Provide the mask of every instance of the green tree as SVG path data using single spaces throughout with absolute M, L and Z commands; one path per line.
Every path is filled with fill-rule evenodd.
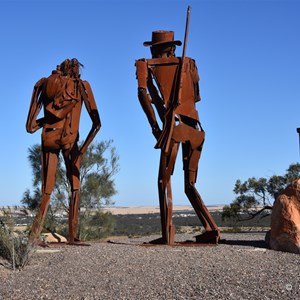
M 117 173 L 119 169 L 119 156 L 117 155 L 115 147 L 112 146 L 112 140 L 96 142 L 91 144 L 84 155 L 81 163 L 80 176 L 81 183 L 80 200 L 79 238 L 83 237 L 88 238 L 91 234 L 94 238 L 103 236 L 103 233 L 109 233 L 113 227 L 112 216 L 108 213 L 97 213 L 104 207 L 113 204 L 111 197 L 117 193 L 115 186 L 114 177 Z M 51 196 L 51 200 L 45 226 L 49 231 L 55 231 L 58 224 L 56 216 L 61 212 L 68 214 L 69 210 L 70 182 L 67 180 L 63 157 L 60 154 L 57 169 L 55 186 Z M 28 149 L 28 159 L 32 170 L 34 191 L 32 195 L 28 188 L 24 193 L 21 202 L 31 210 L 37 210 L 41 197 L 41 182 L 42 178 L 41 165 L 41 146 L 37 144 Z M 96 215 L 100 218 L 97 225 L 94 215 Z M 88 233 L 90 229 L 94 234 Z M 98 232 L 98 236 L 94 233 Z
M 282 192 L 285 187 L 293 181 L 300 178 L 300 163 L 295 163 L 290 165 L 283 176 L 273 175 L 269 179 L 252 177 L 243 182 L 239 178 L 236 182 L 233 191 L 238 196 L 228 205 L 224 206 L 222 214 L 222 219 L 232 219 L 236 221 L 243 221 L 252 219 L 260 214 L 263 217 L 269 215 L 274 201 L 278 195 Z

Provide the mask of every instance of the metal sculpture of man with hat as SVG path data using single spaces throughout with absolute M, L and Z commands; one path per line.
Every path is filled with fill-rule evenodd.
M 77 240 L 77 231 L 79 207 L 80 173 L 80 165 L 83 155 L 99 130 L 101 126 L 100 119 L 93 93 L 89 83 L 80 79 L 80 67 L 83 67 L 76 58 L 64 60 L 48 78 L 42 78 L 36 83 L 34 87 L 26 124 L 26 132 L 33 133 L 42 127 L 42 197 L 37 215 L 31 229 L 30 238 L 33 241 L 37 239 L 42 229 L 45 219 L 50 201 L 50 197 L 55 184 L 55 178 L 59 153 L 62 152 L 66 168 L 67 176 L 71 186 L 71 192 L 69 212 L 69 243 L 74 244 Z M 83 102 L 92 121 L 92 127 L 80 149 L 77 143 L 79 139 L 79 124 L 81 111 Z M 44 117 L 37 119 L 42 107 L 44 108 Z
M 220 236 L 220 231 L 200 196 L 195 186 L 199 161 L 204 141 L 205 133 L 200 123 L 198 113 L 195 106 L 196 102 L 200 101 L 199 86 L 199 77 L 195 61 L 185 55 L 190 9 L 188 9 L 184 47 L 182 57 L 175 57 L 175 48 L 183 43 L 178 40 L 174 40 L 174 32 L 161 30 L 152 32 L 152 40 L 144 42 L 144 46 L 150 46 L 152 59 L 140 59 L 136 61 L 136 71 L 138 83 L 138 98 L 152 129 L 153 134 L 157 140 L 155 148 L 161 149 L 158 183 L 159 198 L 162 232 L 162 238 L 152 241 L 152 243 L 173 244 L 175 230 L 172 221 L 172 198 L 171 179 L 180 143 L 182 147 L 183 165 L 184 172 L 185 192 L 196 213 L 206 230 L 203 234 L 196 236 L 196 243 L 218 243 Z M 161 131 L 157 121 L 153 106 L 154 106 L 163 126 Z

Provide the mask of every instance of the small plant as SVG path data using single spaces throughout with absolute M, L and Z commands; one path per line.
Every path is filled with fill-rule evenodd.
M 0 256 L 8 262 L 9 267 L 14 270 L 18 269 L 19 270 L 21 269 L 28 263 L 32 253 L 33 253 L 33 249 L 32 245 L 28 241 L 28 236 L 21 232 L 14 232 L 14 221 L 12 216 L 10 210 L 3 210 L 3 216 L 0 220 Z
M 131 239 L 135 239 L 142 238 L 142 236 L 140 235 L 129 235 L 128 238 Z
M 242 232 L 242 229 L 239 227 L 234 227 L 230 228 L 226 228 L 222 230 L 222 233 L 238 233 Z

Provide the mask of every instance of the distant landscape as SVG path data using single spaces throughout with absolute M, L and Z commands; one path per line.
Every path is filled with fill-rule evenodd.
M 114 207 L 104 208 L 105 211 L 110 211 L 113 215 L 117 215 L 138 214 L 159 213 L 159 207 L 157 206 L 129 206 L 127 207 Z M 190 211 L 194 212 L 193 208 L 191 206 L 187 205 L 177 205 L 173 207 L 173 211 L 175 212 L 182 211 Z M 216 205 L 212 206 L 208 206 L 209 211 L 221 211 L 223 207 L 223 205 Z
M 136 236 L 145 236 L 153 234 L 159 234 L 161 229 L 159 207 L 157 206 L 133 206 L 129 207 L 116 207 L 104 208 L 103 210 L 112 213 L 115 224 L 112 236 L 127 236 L 131 237 Z M 217 224 L 221 229 L 221 231 L 264 231 L 269 229 L 270 225 L 270 216 L 262 218 L 258 217 L 251 220 L 240 222 L 236 222 L 233 220 L 222 220 L 221 214 L 223 206 L 219 205 L 220 206 L 207 206 Z M 177 233 L 198 233 L 204 228 L 191 206 L 174 206 L 173 211 L 173 221 Z M 14 217 L 17 227 L 21 227 L 30 226 L 33 220 L 33 215 L 26 211 L 24 207 L 14 206 L 15 207 L 10 207 L 13 218 Z M 62 213 L 57 216 L 57 217 L 61 223 L 67 223 L 67 215 Z M 0 217 L 2 212 L 0 207 Z M 9 207 L 1 207 L 6 209 Z

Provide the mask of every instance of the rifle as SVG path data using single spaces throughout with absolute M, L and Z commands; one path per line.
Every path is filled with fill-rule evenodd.
M 190 15 L 191 8 L 192 7 L 188 6 L 187 12 L 185 32 L 184 40 L 183 51 L 180 63 L 178 69 L 177 75 L 174 80 L 178 83 L 175 85 L 175 89 L 173 93 L 173 97 L 170 100 L 164 119 L 165 119 L 163 129 L 161 135 L 156 143 L 155 148 L 161 148 L 165 154 L 169 154 L 170 141 L 171 139 L 174 126 L 175 122 L 175 109 L 180 103 L 182 91 L 183 79 L 183 72 L 186 54 L 186 50 L 188 34 Z

